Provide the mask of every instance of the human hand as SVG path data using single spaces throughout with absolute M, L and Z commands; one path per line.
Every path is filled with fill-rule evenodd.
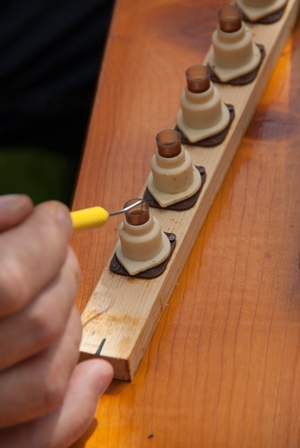
M 68 208 L 57 202 L 49 202 L 33 207 L 31 200 L 23 195 L 0 196 L 0 404 L 0 438 L 1 446 L 12 448 L 44 448 L 61 448 L 68 447 L 84 433 L 92 420 L 99 397 L 109 385 L 113 374 L 112 367 L 103 360 L 90 360 L 77 365 L 81 332 L 80 318 L 74 304 L 79 282 L 80 272 L 77 260 L 72 250 L 67 244 L 72 231 Z

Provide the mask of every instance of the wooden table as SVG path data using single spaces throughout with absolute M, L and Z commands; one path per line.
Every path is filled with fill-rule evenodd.
M 288 42 L 208 216 L 134 380 L 130 384 L 115 380 L 100 402 L 95 420 L 87 434 L 75 444 L 75 448 L 215 447 L 298 447 L 300 443 L 300 200 L 299 188 L 300 168 L 300 113 L 300 20 Z M 185 84 L 184 71 L 189 66 L 202 61 L 208 49 L 216 22 L 216 11 L 223 3 L 216 0 L 173 1 L 169 0 L 117 0 L 98 86 L 73 206 L 76 209 L 99 204 L 110 210 L 117 209 L 140 191 L 149 172 L 149 163 L 155 148 L 155 137 L 158 132 L 173 125 L 179 106 L 179 98 Z M 111 218 L 105 228 L 76 235 L 72 242 L 82 266 L 82 284 L 77 304 L 82 311 L 96 284 L 118 237 L 117 229 L 121 218 Z

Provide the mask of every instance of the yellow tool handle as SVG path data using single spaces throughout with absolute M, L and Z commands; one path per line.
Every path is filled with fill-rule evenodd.
M 104 225 L 109 217 L 109 213 L 101 207 L 97 206 L 81 210 L 71 212 L 70 215 L 72 220 L 73 226 L 74 231 L 86 230 L 96 228 Z

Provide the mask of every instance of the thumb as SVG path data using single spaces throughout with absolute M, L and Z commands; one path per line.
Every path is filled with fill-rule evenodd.
M 59 448 L 68 447 L 84 434 L 88 428 L 93 418 L 97 405 L 99 395 L 102 395 L 112 379 L 113 373 L 113 369 L 106 361 L 96 359 L 83 362 L 77 365 L 74 371 L 61 407 L 39 418 L 17 426 L 0 430 L 1 446 L 13 448 L 41 448 L 45 447 L 52 448 Z
M 19 224 L 23 221 L 30 215 L 33 210 L 33 205 L 32 200 L 26 195 L 13 194 L 8 195 L 0 196 L 0 232 L 7 230 Z

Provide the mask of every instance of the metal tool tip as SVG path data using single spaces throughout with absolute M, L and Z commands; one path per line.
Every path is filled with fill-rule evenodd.
M 129 205 L 119 210 L 111 212 L 109 212 L 109 215 L 112 216 L 119 214 L 124 213 L 134 208 L 140 204 L 144 202 L 144 199 L 137 199 L 136 201 Z

